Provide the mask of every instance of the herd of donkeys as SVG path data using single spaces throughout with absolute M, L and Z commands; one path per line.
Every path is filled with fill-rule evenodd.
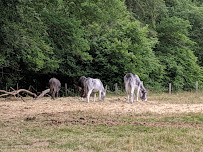
M 106 94 L 106 90 L 103 85 L 103 84 L 100 79 L 96 79 L 88 77 L 87 79 L 84 75 L 79 78 L 78 85 L 74 85 L 80 92 L 80 96 L 83 98 L 87 98 L 88 104 L 90 101 L 90 96 L 93 91 L 94 93 L 94 102 L 96 99 L 96 92 L 99 92 L 99 100 L 105 100 Z M 127 101 L 129 104 L 129 99 L 131 99 L 131 103 L 135 102 L 134 101 L 134 93 L 135 89 L 137 89 L 136 94 L 136 101 L 138 101 L 139 94 L 142 101 L 147 101 L 147 92 L 143 84 L 143 83 L 137 75 L 130 73 L 129 73 L 124 76 L 124 80 L 125 88 L 127 95 Z M 61 84 L 59 80 L 55 78 L 51 78 L 49 81 L 50 89 L 50 91 L 52 99 L 55 99 L 55 97 L 58 97 L 58 94 L 61 87 Z

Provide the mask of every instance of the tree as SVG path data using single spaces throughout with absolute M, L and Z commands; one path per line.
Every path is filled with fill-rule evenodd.
M 164 15 L 167 15 L 167 9 L 164 0 L 126 0 L 126 4 L 129 11 L 133 13 L 133 16 L 144 24 L 146 24 L 150 25 L 150 28 L 154 29 L 155 31 L 157 22 L 159 22 Z
M 53 56 L 53 50 L 48 41 L 46 41 L 47 37 L 46 27 L 41 20 L 38 13 L 36 13 L 34 9 L 22 1 L 15 0 L 13 1 L 0 1 L 1 17 L 0 23 L 1 25 L 0 31 L 1 58 L 0 67 L 4 70 L 7 75 L 6 78 L 3 74 L 2 80 L 5 82 L 10 82 L 11 84 L 15 81 L 22 79 L 23 75 L 21 75 L 22 73 L 33 72 L 33 71 L 38 72 L 46 73 L 54 70 L 58 67 L 58 63 Z
M 109 83 L 118 83 L 122 84 L 124 75 L 130 72 L 139 75 L 144 82 L 150 86 L 155 85 L 161 85 L 162 72 L 162 67 L 159 63 L 152 50 L 156 43 L 157 43 L 157 39 L 153 38 L 148 38 L 148 27 L 141 27 L 140 22 L 132 22 L 120 21 L 116 28 L 112 29 L 111 31 L 101 38 L 97 40 L 96 45 L 92 46 L 96 50 L 96 54 L 94 60 L 95 65 L 99 65 L 96 67 L 94 67 L 94 71 L 95 71 Z
M 168 8 L 168 12 L 169 16 L 176 16 L 180 18 L 182 18 L 189 21 L 193 28 L 189 29 L 189 34 L 188 36 L 195 42 L 196 42 L 193 48 L 195 54 L 198 58 L 198 64 L 201 66 L 203 66 L 203 39 L 202 41 L 203 34 L 202 30 L 203 24 L 202 26 L 203 20 L 203 6 L 199 5 L 199 2 L 197 1 L 193 2 L 190 0 L 166 0 L 166 5 Z
M 194 45 L 194 43 L 188 36 L 188 31 L 191 26 L 189 22 L 177 17 L 169 17 L 164 19 L 163 19 L 157 28 L 159 35 L 160 44 L 158 46 L 156 50 L 156 55 L 159 56 L 161 62 L 165 67 L 165 73 L 164 78 L 165 86 L 167 86 L 171 81 L 174 85 L 175 89 L 192 88 L 194 88 L 194 82 L 198 80 L 200 77 L 200 68 L 196 62 L 197 60 L 191 49 L 192 45 Z

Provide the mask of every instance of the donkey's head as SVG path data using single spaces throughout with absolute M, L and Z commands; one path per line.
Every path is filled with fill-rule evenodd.
M 142 101 L 147 101 L 147 91 L 144 86 L 142 81 L 141 83 L 141 87 L 140 94 Z
M 106 89 L 103 89 L 101 93 L 101 96 L 102 100 L 105 100 L 106 96 Z
M 140 91 L 142 101 L 147 101 L 147 91 L 144 89 Z

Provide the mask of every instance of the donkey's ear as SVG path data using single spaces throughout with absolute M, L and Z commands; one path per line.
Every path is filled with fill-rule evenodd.
M 106 84 L 105 89 L 105 93 L 107 90 L 108 86 Z
M 107 89 L 105 88 L 104 90 L 106 94 Z
M 147 93 L 151 93 L 153 91 L 149 90 L 146 90 Z

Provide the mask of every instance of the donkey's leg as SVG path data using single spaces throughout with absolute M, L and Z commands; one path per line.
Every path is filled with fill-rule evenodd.
M 136 101 L 138 101 L 140 90 L 140 86 L 138 86 L 136 96 Z
M 94 94 L 94 103 L 96 100 L 96 91 Z
M 56 98 L 58 98 L 58 90 L 56 93 Z
M 54 90 L 54 99 L 58 98 L 57 97 L 57 89 L 55 85 Z
M 55 100 L 55 98 L 56 92 L 54 90 L 52 94 L 52 99 Z
M 134 101 L 134 87 L 131 87 L 131 103 L 135 102 Z
M 129 91 L 130 92 L 127 84 L 126 83 L 125 88 L 127 96 L 127 103 L 129 103 L 129 93 L 130 95 Z
M 55 95 L 56 93 L 55 88 L 52 88 L 52 91 L 51 96 L 54 101 L 55 99 Z
M 54 95 L 53 97 L 54 94 L 54 91 L 52 86 L 50 86 L 51 99 L 54 99 Z
M 127 103 L 129 103 L 129 98 L 130 94 L 131 93 L 127 92 Z
M 87 94 L 87 99 L 89 104 L 90 99 L 90 95 L 91 95 L 93 89 L 90 89 Z
M 59 96 L 59 89 L 56 93 L 56 98 L 60 97 Z
M 101 100 L 101 92 L 103 91 L 99 91 L 99 100 Z
M 85 98 L 87 98 L 88 90 L 88 88 L 87 87 L 83 87 L 81 93 L 82 102 Z
M 51 95 L 51 99 L 55 100 L 54 99 L 54 92 L 52 92 Z

